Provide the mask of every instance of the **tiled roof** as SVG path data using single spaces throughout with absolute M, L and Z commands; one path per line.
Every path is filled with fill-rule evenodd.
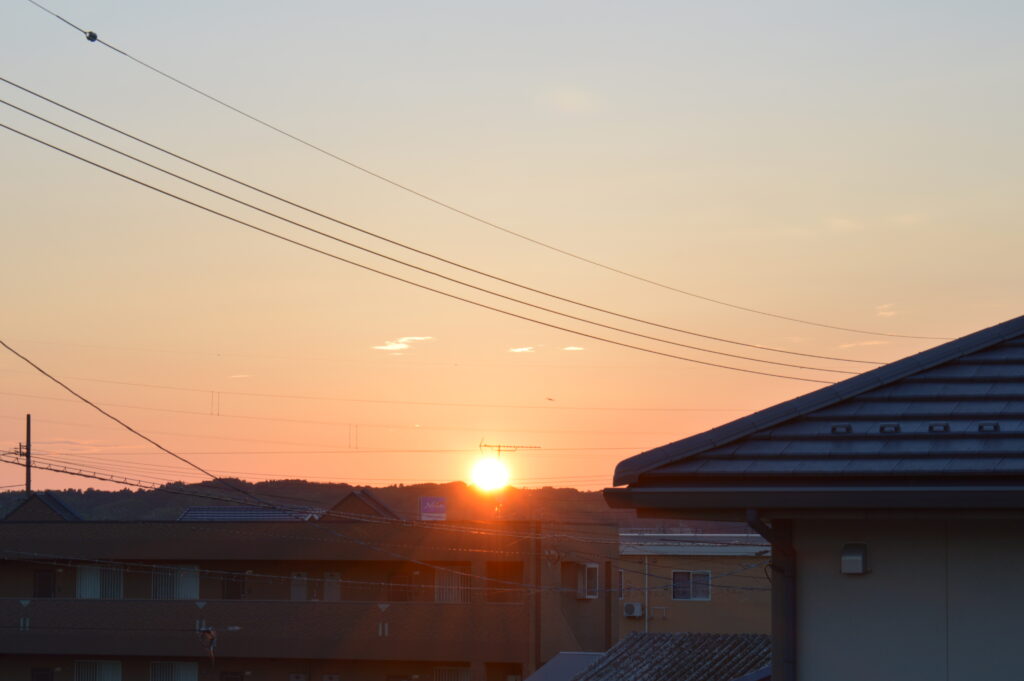
M 52 492 L 47 491 L 39 493 L 31 493 L 17 506 L 3 518 L 7 521 L 79 521 L 83 519 Z
M 575 676 L 602 657 L 603 653 L 589 652 L 560 652 L 552 658 L 528 677 L 526 681 L 572 681 Z
M 64 520 L 71 521 L 77 521 L 82 520 L 81 516 L 65 504 L 61 499 L 51 492 L 44 492 L 36 495 L 37 497 Z
M 771 639 L 768 635 L 751 634 L 649 633 L 634 632 L 614 646 L 590 667 L 573 679 L 573 681 L 730 681 L 771 664 Z
M 323 518 L 325 520 L 339 520 L 348 517 L 363 515 L 374 515 L 395 520 L 401 519 L 391 508 L 377 498 L 369 488 L 353 488 L 335 504 Z
M 318 518 L 319 514 L 315 510 L 307 509 L 296 509 L 292 510 L 260 507 L 238 506 L 207 506 L 203 507 L 190 507 L 184 510 L 177 520 L 187 522 L 300 522 Z
M 755 479 L 815 477 L 885 477 L 936 476 L 940 477 L 1024 475 L 1024 316 L 1003 323 L 764 410 L 706 432 L 624 460 L 616 467 L 615 484 L 656 485 L 659 479 Z

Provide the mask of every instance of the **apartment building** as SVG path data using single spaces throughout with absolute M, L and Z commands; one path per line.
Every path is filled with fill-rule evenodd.
M 684 632 L 712 634 L 769 634 L 771 627 L 771 587 L 766 573 L 771 551 L 769 542 L 755 533 L 671 533 L 634 529 L 620 532 L 620 557 L 616 574 L 620 640 L 635 632 L 664 633 Z
M 0 525 L 0 679 L 35 681 L 519 681 L 561 650 L 604 651 L 617 640 L 616 600 L 611 586 L 616 528 L 604 525 L 569 526 L 535 522 L 424 523 L 401 520 L 365 496 L 347 497 L 333 510 L 345 513 L 267 515 L 266 509 L 217 513 L 191 512 L 178 522 L 97 522 L 82 520 L 49 493 L 31 496 Z

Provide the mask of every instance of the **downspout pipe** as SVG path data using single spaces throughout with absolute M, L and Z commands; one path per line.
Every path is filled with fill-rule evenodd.
M 772 681 L 797 681 L 797 605 L 796 578 L 797 568 L 796 553 L 792 540 L 792 522 L 785 520 L 774 520 L 771 525 L 765 522 L 756 509 L 748 509 L 746 513 L 747 523 L 751 528 L 771 544 L 772 552 L 770 567 L 773 576 L 772 583 Z

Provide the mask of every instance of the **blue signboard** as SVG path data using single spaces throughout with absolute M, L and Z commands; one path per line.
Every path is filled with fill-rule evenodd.
M 445 521 L 447 518 L 446 505 L 446 498 L 442 497 L 420 497 L 420 519 L 424 521 Z

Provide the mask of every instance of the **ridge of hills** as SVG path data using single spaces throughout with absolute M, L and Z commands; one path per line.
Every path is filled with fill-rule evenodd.
M 613 524 L 622 527 L 662 528 L 669 531 L 692 531 L 701 532 L 736 531 L 735 524 L 704 521 L 638 519 L 634 511 L 608 508 L 600 491 L 582 491 L 571 488 L 544 487 L 537 489 L 507 488 L 499 493 L 484 494 L 461 481 L 446 483 L 430 483 L 363 488 L 403 519 L 418 520 L 420 497 L 443 497 L 446 501 L 448 521 L 535 520 L 552 522 Z M 235 499 L 244 506 L 249 500 L 237 490 L 244 490 L 265 501 L 285 507 L 328 509 L 357 487 L 344 483 L 320 483 L 297 479 L 267 481 L 254 483 L 232 478 L 201 483 L 168 485 L 156 490 L 123 490 L 71 489 L 49 491 L 85 520 L 98 521 L 174 521 L 187 507 L 234 505 L 231 501 L 208 498 L 204 495 Z M 4 517 L 26 497 L 23 491 L 0 492 L 0 518 Z

